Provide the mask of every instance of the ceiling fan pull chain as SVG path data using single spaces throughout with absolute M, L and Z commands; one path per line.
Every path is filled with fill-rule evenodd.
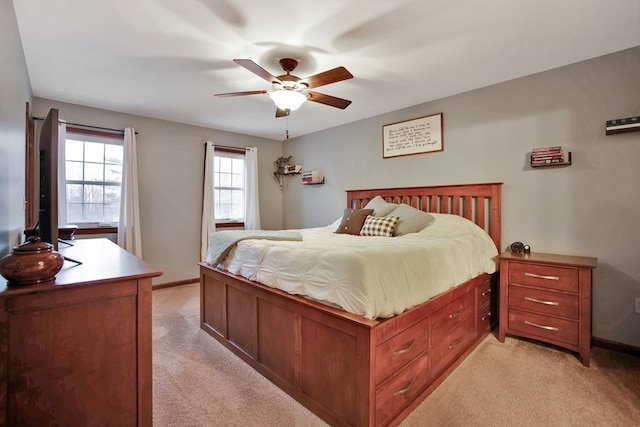
M 289 122 L 288 117 L 287 115 L 286 124 L 286 140 L 290 139 L 289 138 L 289 133 L 288 126 Z

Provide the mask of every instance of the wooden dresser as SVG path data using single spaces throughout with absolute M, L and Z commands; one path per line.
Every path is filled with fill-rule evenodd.
M 507 334 L 529 338 L 553 344 L 579 353 L 583 365 L 589 366 L 590 360 L 591 328 L 591 301 L 592 271 L 597 265 L 597 258 L 536 253 L 518 253 L 506 252 L 500 255 L 500 301 L 499 340 L 503 343 Z
M 122 249 L 107 239 L 75 240 L 73 248 L 60 244 L 59 253 L 83 263 L 79 265 L 66 261 L 54 284 L 16 287 L 7 287 L 5 279 L 0 276 L 0 426 L 70 426 L 75 425 L 152 426 L 152 358 L 151 305 L 152 277 L 161 275 L 160 271 Z

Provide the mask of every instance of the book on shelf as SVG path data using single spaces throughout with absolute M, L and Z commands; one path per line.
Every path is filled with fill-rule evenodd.
M 532 157 L 531 164 L 534 165 L 542 165 L 558 163 L 563 163 L 565 158 L 559 157 L 555 158 L 543 159 L 533 159 Z
M 564 154 L 562 153 L 558 153 L 560 154 L 552 154 L 536 155 L 532 155 L 531 158 L 533 160 L 551 160 L 560 159 L 560 160 L 564 159 Z
M 531 153 L 532 157 L 549 156 L 560 156 L 564 154 L 564 152 L 562 149 L 556 150 L 539 150 L 533 149 Z
M 561 152 L 563 151 L 562 146 L 551 146 L 547 147 L 543 147 L 533 148 L 532 151 L 533 154 L 542 153 L 546 153 Z

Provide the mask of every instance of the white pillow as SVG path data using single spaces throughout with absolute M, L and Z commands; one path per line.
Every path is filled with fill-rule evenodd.
M 436 219 L 428 213 L 412 207 L 406 204 L 401 204 L 386 216 L 396 216 L 400 218 L 396 226 L 394 235 L 399 236 L 420 231 Z

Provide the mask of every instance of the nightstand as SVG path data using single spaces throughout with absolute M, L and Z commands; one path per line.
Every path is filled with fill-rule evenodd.
M 597 258 L 539 253 L 519 253 L 505 252 L 498 256 L 500 260 L 500 278 L 499 341 L 504 342 L 506 335 L 520 336 L 552 344 L 579 353 L 583 366 L 589 366 L 590 360 L 591 326 L 591 299 L 592 271 L 597 265 Z

